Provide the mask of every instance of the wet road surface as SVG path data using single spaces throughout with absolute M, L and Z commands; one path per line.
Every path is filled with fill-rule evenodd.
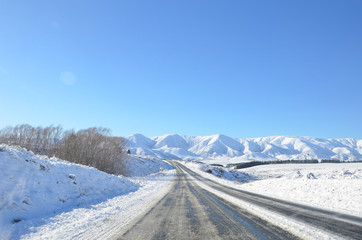
M 166 239 L 201 239 L 205 240 L 218 239 L 298 239 L 297 237 L 286 231 L 246 211 L 203 189 L 195 183 L 195 179 L 190 176 L 190 172 L 186 172 L 183 166 L 175 162 L 172 164 L 176 167 L 177 173 L 171 191 L 164 196 L 160 201 L 143 216 L 127 226 L 124 231 L 116 238 L 124 240 L 131 239 L 133 240 L 138 239 L 142 240 L 151 239 L 159 240 Z
M 232 188 L 202 177 L 179 163 L 174 163 L 185 172 L 206 184 L 214 189 L 242 200 L 285 216 L 307 224 L 330 233 L 344 239 L 362 239 L 362 218 L 358 217 L 326 210 L 316 208 L 302 205 L 281 200 Z

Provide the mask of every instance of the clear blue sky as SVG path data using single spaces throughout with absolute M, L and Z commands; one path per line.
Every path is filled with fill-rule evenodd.
M 21 123 L 36 125 L 60 124 L 65 128 L 81 129 L 93 126 L 109 127 L 114 135 L 125 136 L 135 133 L 141 133 L 149 137 L 171 133 L 190 135 L 209 135 L 219 133 L 238 138 L 276 135 L 309 136 L 329 138 L 352 137 L 362 139 L 362 1 L 343 0 L 337 1 L 330 0 L 262 1 L 255 0 L 217 1 L 208 0 L 122 1 L 36 1 L 0 0 L 0 128 Z

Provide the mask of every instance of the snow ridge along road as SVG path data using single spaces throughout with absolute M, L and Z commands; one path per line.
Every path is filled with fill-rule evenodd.
M 159 202 L 142 217 L 135 220 L 126 227 L 116 239 L 266 239 L 299 239 L 285 230 L 270 223 L 260 218 L 201 188 L 190 175 L 189 171 L 185 172 L 185 167 L 175 162 L 171 162 L 177 170 L 176 178 L 173 186 L 170 192 L 165 195 Z
M 187 168 L 179 163 L 175 162 L 176 165 L 188 174 L 210 187 L 218 191 L 250 203 L 252 204 L 296 220 L 316 227 L 344 239 L 362 239 L 362 218 L 358 217 L 325 210 L 293 203 L 274 198 L 252 193 L 245 191 L 229 187 L 205 178 Z

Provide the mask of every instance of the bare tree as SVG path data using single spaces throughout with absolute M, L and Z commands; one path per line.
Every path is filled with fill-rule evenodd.
M 126 174 L 124 162 L 128 159 L 124 150 L 125 146 L 125 142 L 123 138 L 110 136 L 110 129 L 98 127 L 89 128 L 77 131 L 69 130 L 64 132 L 61 126 L 54 127 L 53 125 L 45 127 L 33 127 L 27 124 L 10 127 L 0 130 L 0 143 L 5 143 L 11 145 L 18 145 L 39 154 L 44 154 L 50 156 L 55 156 L 72 162 L 95 167 L 100 170 L 113 174 Z

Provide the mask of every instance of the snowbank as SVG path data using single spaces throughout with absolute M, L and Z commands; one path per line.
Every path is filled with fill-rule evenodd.
M 139 190 L 124 195 L 118 196 L 90 207 L 72 209 L 71 211 L 65 212 L 47 220 L 43 225 L 33 228 L 31 232 L 21 236 L 21 240 L 56 239 L 63 240 L 82 239 L 86 240 L 95 239 L 116 239 L 118 234 L 125 229 L 123 228 L 137 217 L 145 213 L 167 193 L 170 189 L 173 178 L 176 170 L 170 170 L 164 171 L 141 178 L 133 179 L 133 181 L 140 185 Z
M 207 173 L 206 170 L 210 168 L 207 165 L 193 162 L 180 162 L 203 176 L 226 185 L 248 191 L 303 204 L 362 217 L 362 163 L 330 163 L 308 164 L 289 164 L 267 165 L 259 166 L 238 170 L 242 174 L 240 179 L 230 178 L 229 174 L 222 174 L 217 176 Z M 227 173 L 231 171 L 224 168 L 223 172 Z
M 55 223 L 54 230 L 60 229 L 59 219 L 68 223 L 68 227 L 72 226 L 77 227 L 81 222 L 83 227 L 92 224 L 88 220 L 101 218 L 106 213 L 115 215 L 118 205 L 118 212 L 122 212 L 121 205 L 130 207 L 132 200 L 141 199 L 146 196 L 154 195 L 153 190 L 161 192 L 170 182 L 172 177 L 168 176 L 168 181 L 164 181 L 158 186 L 150 187 L 150 184 L 161 183 L 157 181 L 147 184 L 142 180 L 130 180 L 126 178 L 107 174 L 96 169 L 72 163 L 55 158 L 49 158 L 45 156 L 40 156 L 21 148 L 8 146 L 1 144 L 0 150 L 0 239 L 16 239 L 25 233 L 38 232 L 38 228 L 51 222 Z M 153 165 L 147 161 L 142 165 L 131 160 L 130 165 L 133 169 L 133 175 L 137 175 L 137 168 L 144 175 L 164 169 L 172 168 L 164 162 Z M 144 189 L 138 194 L 132 193 L 141 188 Z M 130 213 L 124 210 L 123 218 Z M 73 231 L 70 238 L 79 233 Z M 52 238 L 57 238 L 58 235 L 53 235 Z M 148 172 L 144 168 L 151 168 Z M 154 175 L 149 177 L 156 178 Z
M 192 169 L 200 174 L 205 175 L 205 173 L 211 174 L 219 178 L 230 181 L 245 182 L 257 179 L 253 176 L 248 174 L 243 173 L 239 171 L 228 169 L 221 167 L 213 166 L 198 162 L 194 162 L 190 161 L 191 162 L 182 162 L 184 165 Z
M 125 166 L 127 170 L 128 171 L 126 175 L 132 177 L 141 177 L 145 176 L 162 171 L 174 169 L 170 164 L 162 160 L 155 158 L 151 157 L 137 156 L 132 156 L 131 155 L 130 160 L 128 160 Z

